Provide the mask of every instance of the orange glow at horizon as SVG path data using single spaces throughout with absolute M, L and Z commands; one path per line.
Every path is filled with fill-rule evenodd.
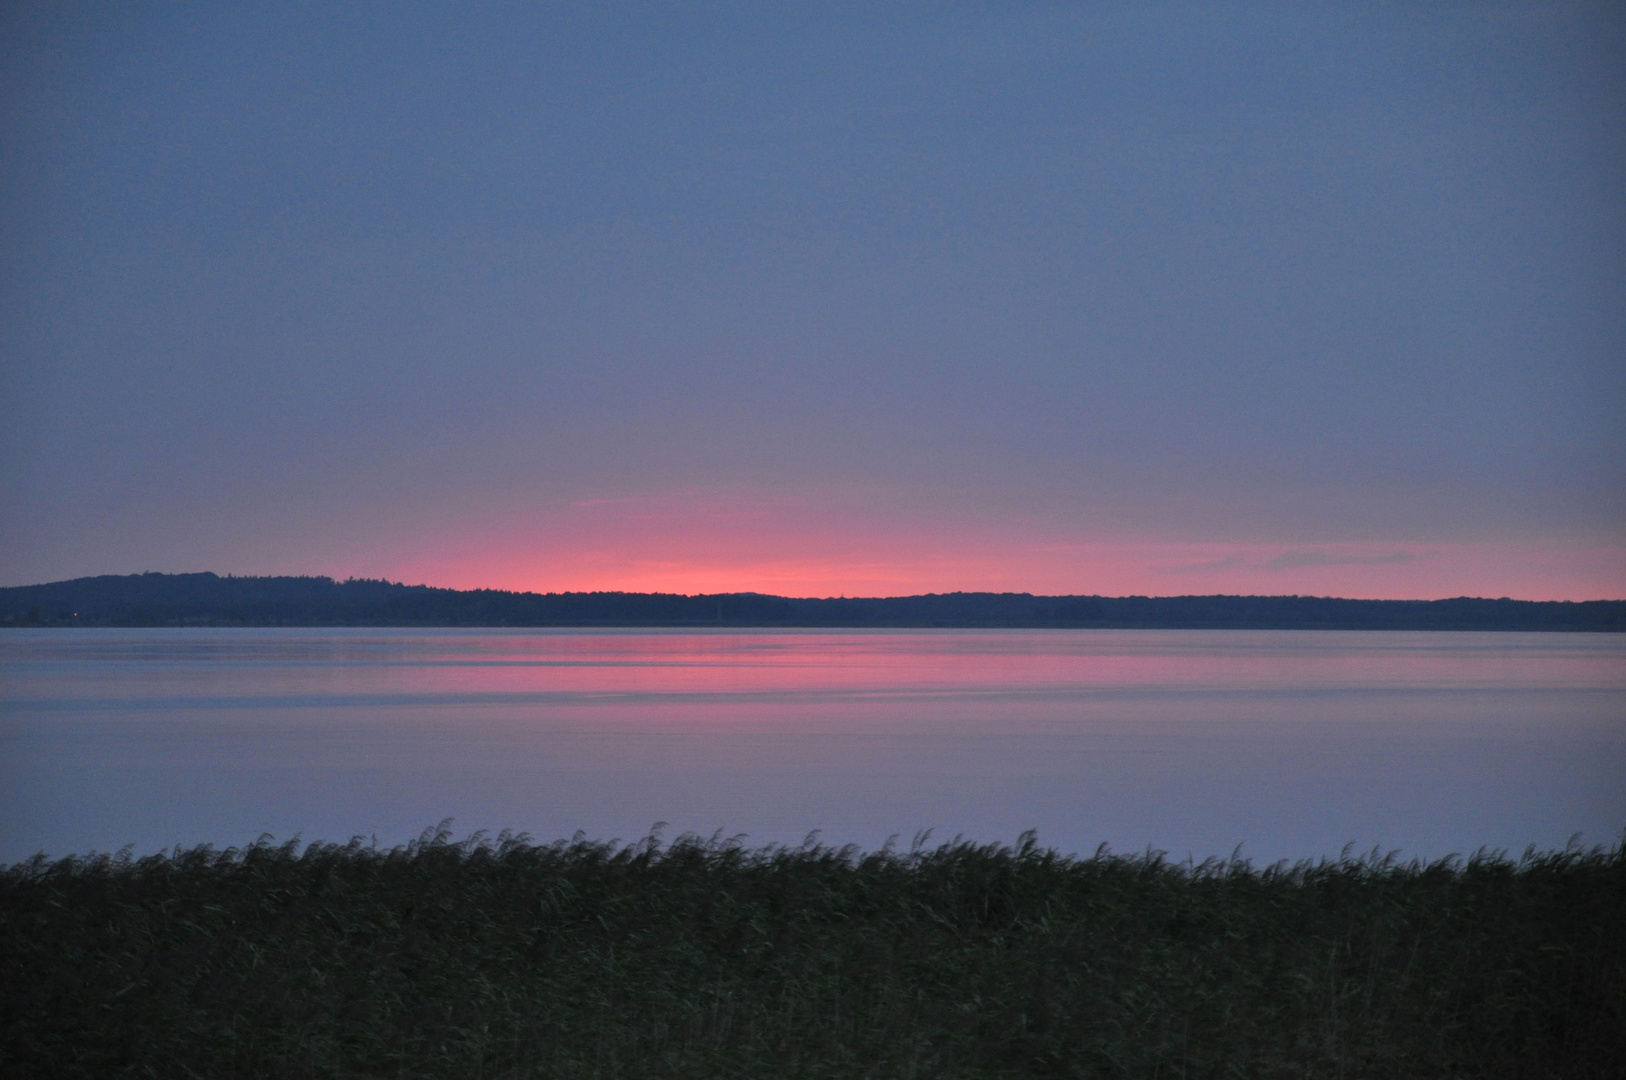
M 1425 542 L 1227 542 L 1091 535 L 1086 529 L 1022 522 L 953 522 L 921 514 L 869 514 L 797 498 L 680 492 L 637 498 L 586 500 L 496 519 L 480 530 L 461 528 L 335 560 L 330 572 L 457 588 L 493 588 L 533 592 L 614 591 L 692 594 L 752 592 L 791 596 L 892 596 L 961 591 L 1115 595 L 1292 594 L 1381 599 L 1474 596 L 1580 600 L 1626 597 L 1626 543 L 1528 540 Z

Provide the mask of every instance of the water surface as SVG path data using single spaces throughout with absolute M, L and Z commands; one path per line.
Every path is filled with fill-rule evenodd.
M 674 832 L 744 834 L 750 842 L 798 842 L 816 828 L 826 840 L 877 846 L 893 835 L 1010 840 L 1027 827 L 1062 850 L 1163 848 L 1180 857 L 1242 852 L 1258 860 L 1335 854 L 1347 844 L 1426 856 L 1479 848 L 1615 841 L 1626 822 L 1626 639 L 1613 635 L 1279 631 L 434 631 L 430 630 L 12 630 L 0 636 L 0 861 L 130 845 L 143 852 L 178 843 L 239 844 L 259 836 L 400 841 L 449 816 L 459 830 L 515 828 L 546 840 L 575 833 L 634 840 L 662 821 Z

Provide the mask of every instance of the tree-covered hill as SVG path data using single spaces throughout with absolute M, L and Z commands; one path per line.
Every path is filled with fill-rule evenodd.
M 1290 629 L 1626 631 L 1626 601 L 1547 602 L 1470 598 L 1435 600 L 1362 600 L 1293 596 L 1190 596 L 1168 597 L 1038 596 L 1022 593 L 955 593 L 886 598 L 801 599 L 746 593 L 695 595 L 605 592 L 537 594 L 490 590 L 455 590 L 374 580 L 336 581 L 327 577 L 246 577 L 151 573 L 102 576 L 0 590 L 0 626 L 595 626 Z

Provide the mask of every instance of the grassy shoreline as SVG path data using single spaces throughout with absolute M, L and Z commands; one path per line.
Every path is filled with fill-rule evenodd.
M 814 845 L 754 850 L 690 837 L 620 846 L 581 840 L 539 846 L 522 837 L 453 841 L 444 830 L 400 848 L 266 842 L 227 851 L 199 848 L 136 860 L 111 856 L 29 861 L 0 871 L 0 1071 L 8 1076 L 819 1077 L 899 1076 L 1600 1077 L 1626 1076 L 1626 849 L 1479 856 L 1424 865 L 1370 858 L 1256 868 L 1240 861 L 1176 865 L 1156 855 L 1063 857 L 1025 838 L 1015 846 L 958 844 L 869 854 Z

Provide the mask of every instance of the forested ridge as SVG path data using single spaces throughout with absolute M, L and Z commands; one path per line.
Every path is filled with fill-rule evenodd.
M 697 595 L 609 592 L 526 593 L 497 590 L 458 590 L 367 579 L 336 580 L 320 576 L 236 577 L 210 573 L 105 575 L 0 590 L 0 626 L 572 626 L 731 627 L 1312 629 L 1626 631 L 1626 600 L 1524 601 L 1507 599 L 1361 600 L 1299 596 L 1039 596 L 1023 593 L 953 593 L 884 598 L 791 598 L 752 593 Z

